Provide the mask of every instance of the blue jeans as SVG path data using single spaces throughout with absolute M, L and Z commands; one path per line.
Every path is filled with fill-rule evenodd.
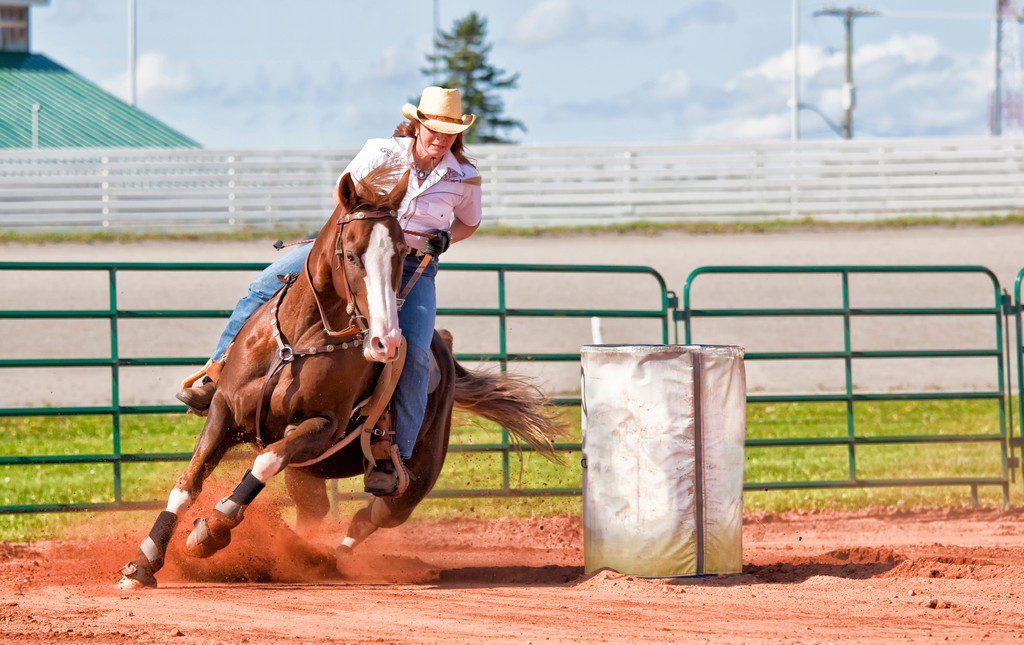
M 404 369 L 397 385 L 394 397 L 396 420 L 396 438 L 401 457 L 410 459 L 424 417 L 428 394 L 430 344 L 433 336 L 436 310 L 435 278 L 437 271 L 436 258 L 427 267 L 409 294 L 398 316 L 400 328 L 407 342 L 407 354 Z M 248 294 L 238 301 L 211 357 L 214 361 L 220 359 L 247 319 L 279 290 L 282 284 L 277 275 L 300 274 L 313 242 L 311 242 L 299 246 L 264 269 L 250 284 Z M 410 254 L 403 265 L 402 288 L 418 268 L 420 258 Z

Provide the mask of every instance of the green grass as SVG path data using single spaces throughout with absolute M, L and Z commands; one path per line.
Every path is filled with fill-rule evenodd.
M 857 475 L 863 479 L 1001 476 L 1002 455 L 998 442 L 987 443 L 857 446 L 856 455 Z M 999 432 L 998 406 L 991 401 L 935 401 L 859 402 L 855 406 L 858 436 L 989 434 Z M 105 502 L 113 499 L 112 464 L 0 466 L 0 505 L 67 502 Z M 969 487 L 930 487 L 817 490 L 749 491 L 745 497 L 746 509 L 755 511 L 888 506 L 958 506 L 970 503 Z M 0 419 L 0 455 L 109 454 L 113 434 L 109 417 L 91 417 L 41 417 Z M 786 447 L 747 448 L 745 476 L 747 482 L 846 480 L 850 471 L 847 446 Z M 748 412 L 748 438 L 839 437 L 847 434 L 845 404 L 841 403 L 750 404 Z M 521 499 L 426 500 L 417 512 L 418 517 L 476 516 L 481 517 L 545 515 L 580 512 L 579 497 L 537 497 Z M 203 420 L 184 415 L 141 415 L 122 418 L 122 452 L 188 452 Z M 566 454 L 567 467 L 558 466 L 530 453 L 510 456 L 510 479 L 513 488 L 580 487 L 579 452 Z M 501 454 L 450 453 L 437 488 L 449 489 L 500 488 L 502 480 Z M 181 463 L 129 463 L 122 466 L 122 491 L 125 500 L 162 500 L 181 468 Z M 83 519 L 97 523 L 89 514 L 0 515 L 0 540 L 21 540 L 60 536 Z M 500 430 L 493 424 L 458 413 L 452 443 L 469 444 L 500 443 Z M 251 449 L 242 449 L 237 460 L 226 461 L 215 475 L 210 488 L 230 489 L 251 460 Z M 568 441 L 579 441 L 579 412 L 573 408 L 561 410 L 572 432 Z M 1002 503 L 999 487 L 982 487 L 981 504 L 994 507 Z M 1011 485 L 1014 503 L 1021 503 L 1021 483 Z M 341 491 L 357 490 L 358 480 L 340 482 Z M 344 503 L 341 514 L 351 513 L 360 502 Z M 282 481 L 274 481 L 271 487 L 282 494 Z
M 883 230 L 929 227 L 957 228 L 1019 225 L 1024 224 L 1024 214 L 1013 214 L 1002 216 L 948 218 L 931 216 L 903 217 L 855 222 L 833 222 L 817 220 L 811 217 L 796 219 L 764 219 L 730 222 L 669 222 L 653 220 L 602 225 L 570 226 L 538 226 L 526 227 L 501 225 L 485 226 L 476 235 L 500 237 L 557 237 L 577 235 L 608 235 L 635 234 L 652 236 L 667 232 L 680 232 L 698 235 L 748 233 L 774 233 L 792 231 Z M 243 227 L 232 231 L 189 231 L 185 232 L 125 231 L 45 232 L 26 233 L 11 231 L 0 232 L 0 243 L 97 243 L 151 241 L 196 241 L 205 242 L 261 240 L 299 240 L 311 233 L 311 227 L 299 228 L 269 229 Z

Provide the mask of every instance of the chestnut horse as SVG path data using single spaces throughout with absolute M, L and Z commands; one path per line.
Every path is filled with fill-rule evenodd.
M 336 190 L 337 210 L 319 232 L 303 271 L 287 290 L 256 311 L 238 333 L 219 378 L 218 386 L 190 461 L 133 560 L 121 570 L 121 588 L 154 587 L 179 518 L 200 493 L 203 484 L 230 447 L 246 442 L 261 449 L 239 486 L 196 524 L 186 543 L 186 554 L 206 558 L 229 544 L 231 530 L 243 520 L 243 512 L 271 477 L 285 469 L 288 492 L 297 505 L 300 528 L 308 528 L 322 520 L 329 510 L 325 479 L 364 474 L 364 456 L 357 441 L 314 464 L 308 464 L 336 445 L 349 428 L 355 406 L 373 390 L 384 363 L 394 359 L 402 342 L 397 320 L 397 299 L 407 247 L 398 220 L 392 216 L 407 190 L 407 175 L 398 181 L 395 167 L 377 168 L 356 186 L 349 174 L 342 177 Z M 439 371 L 439 382 L 429 397 L 425 417 L 411 459 L 405 461 L 410 475 L 407 489 L 389 497 L 373 497 L 353 518 L 338 553 L 340 558 L 378 528 L 401 525 L 435 484 L 447 454 L 453 404 L 499 423 L 547 457 L 557 461 L 551 441 L 561 431 L 544 408 L 545 398 L 526 380 L 512 376 L 472 372 L 455 362 L 450 343 L 435 332 L 431 349 Z M 369 321 L 356 341 L 341 343 L 324 329 L 345 320 L 353 328 L 364 311 Z M 282 357 L 280 337 L 296 348 L 318 348 L 322 351 L 294 357 L 273 370 Z

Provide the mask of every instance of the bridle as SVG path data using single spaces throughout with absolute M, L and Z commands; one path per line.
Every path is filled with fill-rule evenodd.
M 296 349 L 285 340 L 280 325 L 278 311 L 288 291 L 298 276 L 293 274 L 282 276 L 284 285 L 277 295 L 276 302 L 271 310 L 273 326 L 272 336 L 277 344 L 277 351 L 264 378 L 256 408 L 255 435 L 257 445 L 264 446 L 261 431 L 263 402 L 268 396 L 273 376 L 287 363 L 306 356 L 328 353 L 361 345 L 367 332 L 366 316 L 360 311 L 341 257 L 345 254 L 343 231 L 346 224 L 358 220 L 382 220 L 390 217 L 398 219 L 395 211 L 353 211 L 342 215 L 343 206 L 339 204 L 331 215 L 331 219 L 337 219 L 338 229 L 334 254 L 337 269 L 341 271 L 350 322 L 344 329 L 335 330 L 331 327 L 313 281 L 309 266 L 309 254 L 304 261 L 303 270 L 321 318 L 323 330 L 333 341 L 325 346 Z M 397 298 L 399 308 L 432 259 L 430 255 L 424 254 L 419 266 Z M 429 238 L 433 235 L 405 230 L 404 233 Z
M 328 336 L 336 338 L 341 337 L 346 339 L 354 337 L 361 341 L 367 331 L 366 318 L 360 310 L 349 281 L 349 276 L 343 265 L 345 252 L 343 236 L 344 226 L 352 221 L 361 220 L 382 220 L 390 217 L 397 219 L 396 211 L 355 211 L 342 215 L 340 204 L 331 216 L 338 219 L 338 228 L 334 256 L 337 263 L 336 269 L 341 271 L 347 304 L 346 310 L 350 317 L 350 323 L 346 328 L 339 331 L 331 328 L 313 282 L 309 267 L 309 256 L 306 257 L 303 268 L 306 277 L 309 282 L 312 294 L 319 311 L 324 331 Z M 421 276 L 432 257 L 424 254 L 419 266 L 397 298 L 399 311 L 408 294 Z M 425 238 L 435 237 L 430 234 L 404 230 L 403 233 Z

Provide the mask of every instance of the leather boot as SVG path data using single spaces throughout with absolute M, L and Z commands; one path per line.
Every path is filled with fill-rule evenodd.
M 208 411 L 216 390 L 217 386 L 216 382 L 206 379 L 202 384 L 188 388 L 182 390 L 175 395 L 177 399 L 186 404 L 191 411 L 196 414 L 204 417 Z
M 389 460 L 378 460 L 367 472 L 364 478 L 364 488 L 365 492 L 378 496 L 387 496 L 392 494 L 398 489 L 399 479 L 393 463 Z

